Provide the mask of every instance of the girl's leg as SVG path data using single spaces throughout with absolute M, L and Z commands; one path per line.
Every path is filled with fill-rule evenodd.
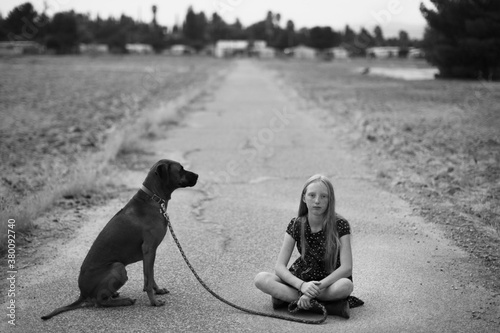
M 320 294 L 317 298 L 321 301 L 332 301 L 343 300 L 347 298 L 351 294 L 353 290 L 353 285 L 352 281 L 346 278 L 342 278 L 323 290 L 322 290 Z
M 352 281 L 346 278 L 342 278 L 323 290 L 317 298 L 319 300 L 322 302 L 326 309 L 328 314 L 333 315 L 339 316 L 344 318 L 349 319 L 350 315 L 349 305 L 347 299 L 348 296 L 352 293 L 353 289 L 353 285 Z
M 275 298 L 290 303 L 294 301 L 298 298 L 298 293 L 296 289 L 291 287 L 283 282 L 278 276 L 272 273 L 265 272 L 261 272 L 256 276 L 254 280 L 255 286 L 263 292 L 270 295 Z

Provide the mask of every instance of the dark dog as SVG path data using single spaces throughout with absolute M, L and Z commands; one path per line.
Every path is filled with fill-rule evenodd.
M 60 313 L 78 308 L 90 302 L 99 306 L 109 307 L 133 305 L 136 301 L 129 298 L 119 297 L 117 292 L 125 283 L 128 279 L 125 266 L 138 261 L 143 260 L 144 278 L 144 288 L 149 298 L 151 305 L 156 306 L 164 305 L 165 301 L 157 300 L 154 294 L 167 294 L 168 290 L 158 287 L 154 279 L 154 265 L 156 250 L 166 234 L 168 221 L 166 213 L 167 205 L 173 191 L 178 188 L 189 187 L 196 185 L 198 175 L 192 172 L 184 170 L 183 166 L 176 162 L 168 160 L 160 160 L 150 170 L 141 189 L 134 196 L 106 225 L 92 245 L 81 267 L 78 283 L 80 290 L 80 298 L 72 304 L 57 309 L 42 318 L 46 320 Z

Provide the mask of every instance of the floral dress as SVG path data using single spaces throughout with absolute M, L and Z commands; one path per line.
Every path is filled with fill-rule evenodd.
M 301 256 L 291 265 L 290 269 L 291 273 L 304 281 L 318 281 L 329 275 L 329 274 L 326 270 L 324 259 L 325 255 L 325 247 L 326 237 L 323 229 L 315 233 L 312 232 L 306 216 L 305 224 L 306 253 L 303 260 Z M 290 221 L 286 231 L 296 242 L 298 252 L 302 254 L 301 237 L 301 219 L 295 218 Z M 339 216 L 338 215 L 336 220 L 339 238 L 350 233 L 350 226 L 348 222 Z M 340 250 L 339 248 L 337 262 L 334 269 L 337 269 L 340 265 Z M 348 278 L 352 280 L 352 276 Z

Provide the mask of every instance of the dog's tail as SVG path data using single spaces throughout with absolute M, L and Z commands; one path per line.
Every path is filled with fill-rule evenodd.
M 47 315 L 40 317 L 42 318 L 40 319 L 47 320 L 61 313 L 79 308 L 83 306 L 87 298 L 82 295 L 80 295 L 80 297 L 74 302 L 73 303 L 66 306 L 55 309 L 54 311 Z

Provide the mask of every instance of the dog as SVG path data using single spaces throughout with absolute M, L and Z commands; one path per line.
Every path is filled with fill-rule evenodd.
M 197 183 L 198 175 L 185 169 L 179 162 L 163 159 L 153 165 L 143 183 L 142 187 L 122 209 L 110 220 L 97 237 L 82 264 L 78 281 L 80 292 L 79 298 L 73 303 L 57 309 L 41 318 L 45 321 L 60 313 L 82 307 L 88 303 L 105 307 L 130 306 L 137 300 L 119 296 L 118 291 L 128 279 L 125 266 L 143 260 L 144 289 L 152 306 L 162 306 L 166 302 L 156 299 L 155 294 L 168 294 L 168 289 L 159 288 L 154 279 L 154 263 L 157 248 L 165 236 L 167 231 L 168 218 L 166 211 L 172 192 L 178 188 L 191 187 Z

